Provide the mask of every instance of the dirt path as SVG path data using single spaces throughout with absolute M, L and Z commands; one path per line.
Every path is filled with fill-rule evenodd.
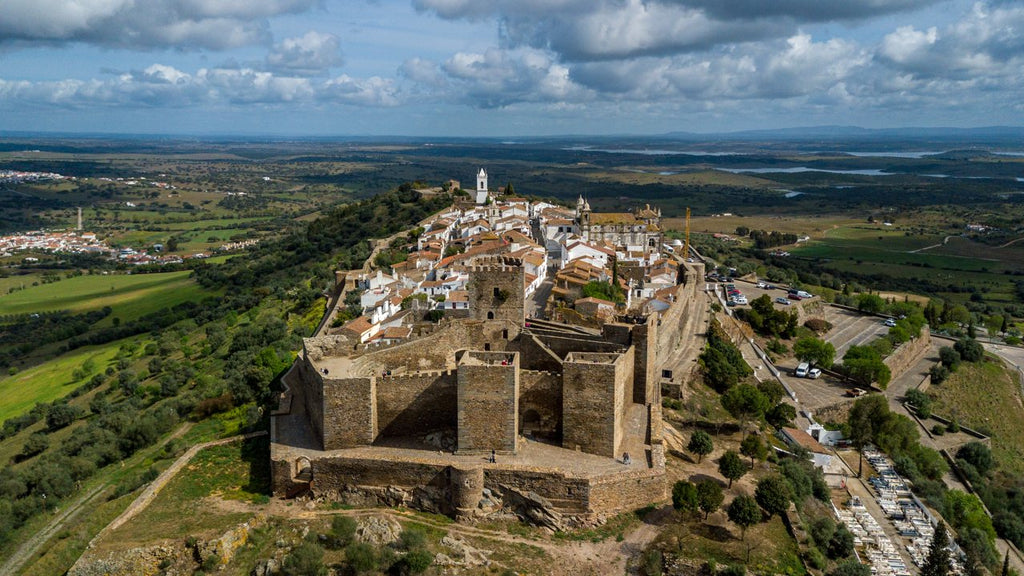
M 154 480 L 124 511 L 93 538 L 89 546 L 125 523 L 147 507 L 156 497 L 162 489 L 199 451 L 208 447 L 226 444 L 260 436 L 267 435 L 267 431 L 259 431 L 195 445 L 190 448 L 169 467 Z
M 29 559 L 37 553 L 40 548 L 56 534 L 63 529 L 66 523 L 80 512 L 86 504 L 91 504 L 93 499 L 108 487 L 108 483 L 101 483 L 85 494 L 80 496 L 52 519 L 49 524 L 26 541 L 17 550 L 0 569 L 0 576 L 9 576 L 17 573 Z M 192 422 L 181 426 L 164 441 L 163 445 L 173 439 L 181 437 L 192 427 Z
M 941 243 L 939 243 L 914 250 L 908 252 L 910 253 L 918 253 L 946 245 L 952 236 L 946 236 Z
M 0 569 L 0 576 L 12 576 L 19 573 L 24 564 L 39 551 L 39 549 L 55 535 L 64 528 L 65 523 L 80 512 L 83 508 L 108 487 L 107 483 L 101 483 L 75 500 L 51 520 L 49 524 L 26 541 L 21 546 Z

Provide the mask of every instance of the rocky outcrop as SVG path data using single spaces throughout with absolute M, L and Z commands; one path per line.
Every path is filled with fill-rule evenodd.
M 240 547 L 248 541 L 251 531 L 266 524 L 266 516 L 259 514 L 249 521 L 230 530 L 218 538 L 156 546 L 134 548 L 110 552 L 104 556 L 98 557 L 88 552 L 82 556 L 68 572 L 68 576 L 164 576 L 191 575 L 198 568 L 200 563 L 215 563 L 219 566 L 228 564 L 234 557 Z
M 358 541 L 379 546 L 393 543 L 399 540 L 402 530 L 401 525 L 396 521 L 390 518 L 382 516 L 373 516 L 358 520 L 354 538 Z

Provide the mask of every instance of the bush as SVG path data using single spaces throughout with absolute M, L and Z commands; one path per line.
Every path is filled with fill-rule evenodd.
M 937 436 L 941 436 L 945 434 L 946 430 L 946 426 L 939 424 L 935 424 L 931 429 L 932 434 Z
M 947 346 L 940 348 L 939 354 L 942 366 L 946 367 L 950 372 L 954 372 L 961 362 L 961 357 L 958 351 Z
M 811 521 L 807 531 L 816 546 L 823 548 L 827 545 L 835 531 L 836 525 L 833 519 L 828 516 L 822 516 Z
M 331 529 L 328 535 L 327 542 L 332 549 L 342 549 L 349 545 L 353 540 L 357 526 L 356 522 L 352 517 L 341 515 L 337 515 L 332 518 L 331 523 Z
M 399 563 L 401 572 L 411 574 L 418 574 L 427 570 L 433 563 L 434 557 L 429 551 L 422 549 L 417 549 L 409 552 Z
M 828 332 L 832 328 L 832 324 L 825 320 L 820 318 L 812 318 L 805 321 L 804 326 L 814 332 L 820 334 Z
M 398 544 L 401 549 L 406 550 L 412 550 L 421 549 L 426 546 L 426 535 L 423 530 L 416 528 L 407 528 L 401 534 Z
M 818 570 L 823 570 L 827 565 L 827 560 L 824 554 L 816 547 L 810 547 L 805 554 L 805 559 L 810 566 Z
M 964 361 L 973 363 L 981 361 L 984 356 L 984 350 L 981 344 L 972 338 L 968 339 L 960 340 L 954 344 L 954 349 Z
M 285 559 L 282 566 L 282 573 L 288 576 L 323 576 L 327 574 L 327 569 L 323 561 L 323 550 L 317 545 L 311 542 L 303 541 L 291 551 L 291 552 Z
M 679 480 L 673 485 L 672 492 L 672 502 L 674 509 L 681 511 L 692 513 L 697 512 L 699 504 L 697 488 L 693 483 L 683 480 Z
M 46 450 L 49 446 L 49 442 L 47 436 L 42 433 L 36 432 L 29 436 L 17 458 L 20 461 L 30 458 Z
M 956 433 L 960 432 L 960 426 L 956 420 L 952 420 L 946 427 L 946 431 L 950 433 Z
M 661 576 L 663 573 L 663 557 L 660 551 L 656 549 L 646 550 L 641 558 L 641 564 L 640 568 L 641 572 L 644 576 Z
M 365 543 L 354 542 L 345 547 L 345 557 L 348 564 L 355 572 L 360 573 L 376 570 L 377 566 L 377 560 L 374 548 L 370 545 Z
M 929 373 L 932 384 L 940 384 L 948 378 L 950 374 L 950 370 L 942 364 L 937 364 L 930 369 Z

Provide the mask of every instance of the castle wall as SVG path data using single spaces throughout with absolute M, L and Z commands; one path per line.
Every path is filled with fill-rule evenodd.
M 631 380 L 633 371 L 632 349 L 623 354 L 592 354 L 575 352 L 570 354 L 563 365 L 563 447 L 614 458 L 619 455 L 622 442 L 624 413 L 627 398 L 632 396 Z
M 492 450 L 503 452 L 514 452 L 518 449 L 519 401 L 519 362 L 517 353 L 468 351 L 464 355 L 457 371 L 457 393 L 458 453 L 488 452 Z
M 594 479 L 590 483 L 587 502 L 587 507 L 591 510 L 599 510 L 603 512 L 619 512 L 627 510 L 633 510 L 647 504 L 663 501 L 666 497 L 666 484 L 663 469 L 649 469 L 644 471 L 631 472 Z
M 372 443 L 376 437 L 378 428 L 376 394 L 376 379 L 369 377 L 355 378 L 322 378 L 323 407 L 321 412 L 323 424 L 322 433 L 324 450 L 348 448 Z
M 563 337 L 545 334 L 537 337 L 559 358 L 564 359 L 568 353 L 572 352 L 605 353 L 615 353 L 623 351 L 624 346 L 618 344 L 597 339 L 577 339 L 570 336 Z
M 588 513 L 589 479 L 570 477 L 557 471 L 545 470 L 486 468 L 484 472 L 485 486 L 502 494 L 509 488 L 523 494 L 534 493 L 549 501 L 561 513 Z
M 300 381 L 305 388 L 302 399 L 314 435 L 322 444 L 324 425 L 324 394 L 323 381 L 321 376 L 312 365 L 308 355 L 304 355 L 297 360 L 298 364 Z
M 519 404 L 520 426 L 521 433 L 548 440 L 560 440 L 562 433 L 562 375 L 557 372 L 520 370 L 520 389 Z
M 517 341 L 516 346 L 520 354 L 521 367 L 524 369 L 546 371 L 561 371 L 561 362 L 562 358 L 554 354 L 551 350 L 544 346 L 538 338 L 532 334 L 528 335 L 525 334 Z
M 432 431 L 455 429 L 457 424 L 457 377 L 454 371 L 437 371 L 396 375 L 379 379 L 377 385 L 376 406 L 379 437 L 422 436 Z

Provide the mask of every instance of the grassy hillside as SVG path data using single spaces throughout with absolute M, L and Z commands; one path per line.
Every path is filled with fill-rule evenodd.
M 929 388 L 929 392 L 935 399 L 934 412 L 941 415 L 951 415 L 963 424 L 990 433 L 992 440 L 992 452 L 1004 474 L 1019 477 L 1024 474 L 1024 445 L 1020 441 L 1024 425 L 1024 410 L 1016 371 L 996 359 L 988 358 L 985 362 L 976 364 L 964 363 L 944 383 Z

